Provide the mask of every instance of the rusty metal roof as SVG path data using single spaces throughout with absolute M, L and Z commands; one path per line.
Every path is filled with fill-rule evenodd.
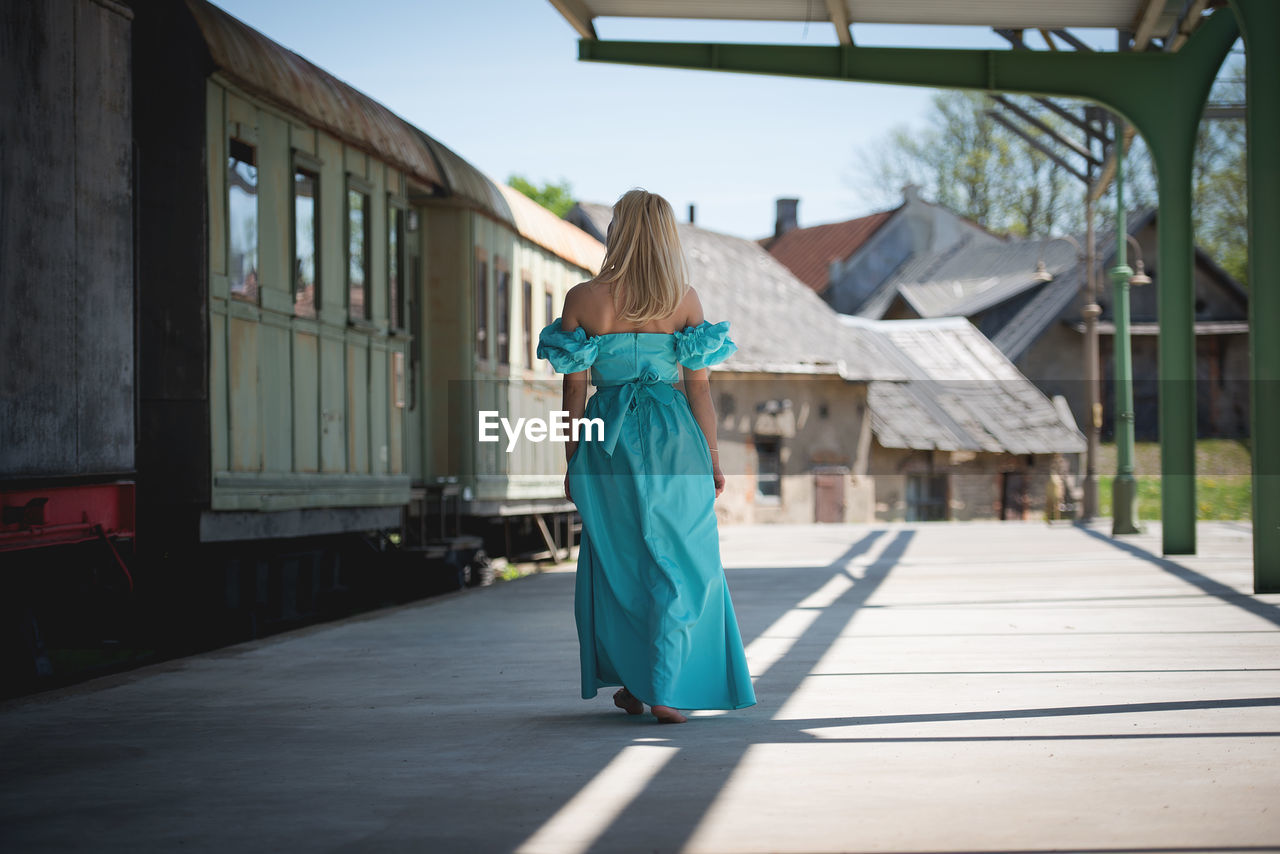
M 414 133 L 418 135 L 434 156 L 440 167 L 449 195 L 469 206 L 477 209 L 515 229 L 516 220 L 497 183 L 448 147 L 414 127 Z
M 186 0 L 215 65 L 223 74 L 252 93 L 355 146 L 377 155 L 422 181 L 439 186 L 446 186 L 440 167 L 414 127 L 380 103 L 204 0 Z
M 518 231 L 522 236 L 594 275 L 599 272 L 605 249 L 603 244 L 576 226 L 558 217 L 550 211 L 512 187 L 500 184 L 498 188 L 508 204 Z

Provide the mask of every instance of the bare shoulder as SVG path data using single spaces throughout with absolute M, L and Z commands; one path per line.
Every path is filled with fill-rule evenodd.
M 696 326 L 705 320 L 703 308 L 699 297 L 695 289 L 691 285 L 686 292 L 679 306 L 678 313 L 682 316 L 683 320 L 681 327 Z
M 592 289 L 593 281 L 586 281 L 571 287 L 566 294 L 561 314 L 562 328 L 568 331 L 572 331 L 578 327 L 593 314 L 594 293 Z

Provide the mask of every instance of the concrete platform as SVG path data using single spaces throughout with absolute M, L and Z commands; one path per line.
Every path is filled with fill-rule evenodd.
M 577 699 L 577 642 L 572 621 L 572 568 L 275 637 L 0 706 L 0 851 L 546 852 L 1087 851 L 1280 851 L 1280 595 L 1252 596 L 1249 525 L 1202 523 L 1198 558 L 1161 559 L 1158 529 L 1114 543 L 1102 531 L 1037 523 L 936 524 L 915 526 L 770 526 L 722 528 L 723 555 L 757 684 L 759 706 L 670 727 L 615 711 L 606 692 L 592 702 Z

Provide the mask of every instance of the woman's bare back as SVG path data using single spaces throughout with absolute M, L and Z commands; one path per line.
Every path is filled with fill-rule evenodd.
M 567 294 L 563 314 L 564 328 L 569 331 L 581 325 L 590 336 L 619 333 L 672 333 L 700 323 L 704 320 L 700 301 L 694 289 L 689 288 L 674 312 L 664 318 L 654 319 L 639 325 L 629 323 L 618 318 L 610 284 L 591 280 L 573 287 Z

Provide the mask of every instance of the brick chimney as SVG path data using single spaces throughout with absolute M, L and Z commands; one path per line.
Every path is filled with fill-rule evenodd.
M 787 232 L 796 229 L 798 225 L 798 198 L 777 198 L 776 203 L 775 240 Z

